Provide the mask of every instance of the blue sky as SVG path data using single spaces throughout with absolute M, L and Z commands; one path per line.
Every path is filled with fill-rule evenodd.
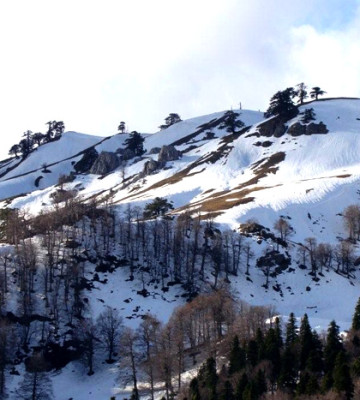
M 4 157 L 12 144 L 18 141 L 25 130 L 44 131 L 47 120 L 64 120 L 67 129 L 104 136 L 115 133 L 120 120 L 126 121 L 129 129 L 153 133 L 170 112 L 176 112 L 185 118 L 238 107 L 240 100 L 244 108 L 265 110 L 270 97 L 277 91 L 304 81 L 309 87 L 320 86 L 331 96 L 360 96 L 360 2 L 352 0 L 304 0 L 300 2 L 280 0 L 221 0 L 151 0 L 64 0 L 60 2 L 45 0 L 19 1 L 0 3 L 0 49 L 1 53 L 0 76 L 0 133 L 2 141 L 0 157 Z

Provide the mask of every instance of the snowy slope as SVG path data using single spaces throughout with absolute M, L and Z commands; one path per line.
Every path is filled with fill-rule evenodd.
M 216 222 L 224 229 L 237 229 L 240 224 L 252 218 L 272 230 L 275 222 L 281 216 L 287 217 L 294 230 L 289 251 L 293 256 L 292 269 L 270 279 L 268 290 L 264 289 L 265 275 L 259 268 L 251 268 L 251 280 L 245 280 L 244 271 L 231 281 L 234 289 L 240 298 L 254 305 L 273 305 L 284 318 L 292 311 L 299 317 L 308 312 L 312 326 L 320 331 L 326 329 L 330 320 L 335 319 L 343 330 L 349 327 L 355 303 L 360 295 L 360 275 L 357 270 L 350 280 L 330 270 L 317 282 L 305 271 L 297 268 L 296 259 L 297 244 L 309 236 L 334 245 L 347 236 L 341 214 L 348 205 L 359 203 L 360 163 L 360 99 L 336 99 L 316 102 L 301 107 L 300 111 L 312 107 L 316 115 L 315 123 L 324 122 L 329 133 L 293 136 L 286 131 L 281 137 L 265 136 L 260 133 L 264 118 L 261 112 L 241 110 L 240 118 L 247 128 L 234 135 L 219 127 L 224 111 L 180 122 L 162 131 L 145 137 L 144 147 L 147 151 L 143 156 L 129 161 L 105 176 L 78 174 L 74 182 L 65 185 L 67 189 L 78 190 L 78 197 L 85 201 L 94 196 L 101 197 L 111 193 L 113 205 L 124 208 L 128 203 L 143 206 L 157 196 L 173 201 L 175 214 L 188 210 L 206 216 L 214 212 Z M 128 135 L 116 135 L 106 139 L 68 131 L 59 141 L 42 146 L 17 166 L 18 160 L 5 160 L 0 166 L 0 201 L 12 197 L 3 206 L 26 208 L 31 213 L 36 214 L 52 205 L 51 196 L 60 175 L 71 173 L 74 163 L 82 159 L 82 152 L 93 145 L 97 151 L 115 151 L 123 146 Z M 107 305 L 121 309 L 125 316 L 132 316 L 132 310 L 139 307 L 139 314 L 152 310 L 164 321 L 168 319 L 173 309 L 182 302 L 175 288 L 165 296 L 155 291 L 146 300 L 135 296 L 140 287 L 138 281 L 129 285 L 122 270 L 117 270 L 106 285 L 96 284 L 96 296 L 88 296 L 95 318 Z M 89 399 L 106 398 L 119 391 L 116 387 L 116 372 L 107 366 L 92 378 L 87 378 L 75 389 L 64 387 L 62 398 L 82 399 L 85 393 Z M 150 175 L 142 175 L 145 163 L 151 159 L 156 162 L 158 155 L 149 153 L 151 149 L 172 144 L 183 154 L 179 160 L 170 161 Z M 77 374 L 70 365 L 58 376 L 52 377 L 56 391 Z M 254 259 L 263 254 L 268 243 L 259 243 L 253 238 Z M 286 123 L 286 130 L 300 120 L 299 116 Z M 137 326 L 139 319 L 127 319 L 127 325 Z M 44 163 L 48 165 L 49 173 L 42 172 Z M 43 176 L 37 188 L 34 183 L 39 176 Z M 214 138 L 205 137 L 208 131 L 213 132 Z M 356 246 L 356 256 L 360 253 Z

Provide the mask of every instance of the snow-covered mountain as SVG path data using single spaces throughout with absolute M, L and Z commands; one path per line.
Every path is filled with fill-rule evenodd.
M 34 215 L 53 209 L 54 195 L 59 189 L 59 177 L 72 175 L 72 180 L 61 187 L 75 194 L 83 202 L 105 199 L 117 208 L 125 209 L 127 204 L 143 206 L 159 196 L 173 202 L 174 208 L 171 214 L 177 215 L 186 211 L 204 218 L 213 218 L 221 230 L 236 229 L 246 221 L 255 220 L 271 232 L 281 216 L 292 227 L 291 244 L 286 250 L 291 258 L 290 267 L 281 274 L 271 277 L 269 285 L 264 289 L 264 272 L 259 268 L 252 267 L 251 279 L 244 279 L 244 274 L 231 278 L 232 286 L 242 299 L 252 304 L 274 304 L 280 314 L 287 315 L 292 311 L 298 316 L 308 312 L 314 328 L 324 329 L 330 320 L 335 319 L 343 329 L 349 326 L 353 309 L 360 294 L 360 274 L 356 271 L 348 278 L 331 269 L 317 279 L 299 267 L 297 252 L 300 243 L 310 237 L 333 246 L 348 237 L 342 214 L 347 206 L 359 203 L 360 163 L 360 99 L 329 99 L 305 104 L 299 107 L 300 115 L 287 121 L 272 117 L 265 120 L 263 113 L 245 110 L 236 111 L 245 125 L 231 133 L 224 129 L 225 111 L 179 122 L 157 133 L 144 135 L 144 156 L 124 159 L 122 150 L 129 134 L 119 134 L 106 138 L 97 137 L 68 131 L 57 141 L 40 146 L 23 160 L 14 158 L 0 162 L 0 207 L 21 208 Z M 130 315 L 132 309 L 139 307 L 140 311 L 156 310 L 160 295 L 123 304 L 142 286 L 135 281 L 130 285 L 125 281 L 122 272 L 118 270 L 111 277 L 107 286 L 98 286 L 99 291 L 89 299 L 96 317 L 106 304 L 116 308 L 121 304 L 123 312 Z M 101 175 L 88 173 L 78 166 L 85 161 L 93 165 L 103 152 L 112 153 L 118 160 L 118 166 Z M 161 299 L 166 306 L 159 313 L 165 321 L 175 306 L 181 303 L 179 294 L 175 289 Z M 266 248 L 275 244 L 270 241 L 258 240 L 253 236 L 255 260 L 262 256 Z M 302 122 L 303 112 L 312 107 L 315 119 L 306 123 Z M 71 375 L 71 367 L 61 376 Z M 359 256 L 359 249 L 355 244 L 355 255 Z M 57 386 L 61 385 L 62 380 L 55 380 Z M 164 159 L 164 149 L 168 151 Z
M 360 100 L 334 99 L 310 103 L 315 113 L 314 134 L 300 134 L 292 129 L 302 116 L 286 122 L 284 128 L 275 126 L 272 119 L 264 120 L 263 113 L 243 110 L 240 116 L 246 127 L 235 134 L 228 133 L 225 129 L 218 129 L 225 113 L 217 113 L 180 122 L 152 135 L 146 135 L 144 146 L 147 151 L 144 156 L 132 159 L 104 176 L 88 174 L 78 174 L 68 188 L 77 189 L 80 196 L 85 200 L 95 195 L 102 196 L 111 193 L 113 203 L 118 205 L 129 203 L 143 205 L 157 196 L 173 201 L 176 213 L 187 210 L 204 214 L 212 213 L 217 215 L 216 221 L 237 228 L 239 223 L 254 217 L 265 226 L 272 227 L 279 215 L 290 215 L 296 232 L 295 240 L 301 240 L 305 237 L 315 236 L 321 241 L 334 242 L 343 231 L 338 215 L 348 205 L 358 202 L 357 183 L 359 178 Z M 113 152 L 123 147 L 128 134 L 102 138 L 67 131 L 60 140 L 41 146 L 22 161 L 12 159 L 0 162 L 0 199 L 13 198 L 5 203 L 10 207 L 27 207 L 28 211 L 34 214 L 52 204 L 51 197 L 60 176 L 74 171 L 74 164 L 82 158 L 85 150 L 93 147 L 99 154 L 103 151 Z M 154 168 L 150 174 L 144 174 L 144 165 L 150 160 L 157 161 L 158 156 L 150 150 L 172 144 L 181 154 L 180 158 Z M 324 123 L 328 132 L 320 134 L 316 131 L 318 122 Z M 207 132 L 212 132 L 214 137 L 207 137 Z M 304 104 L 299 111 L 310 107 Z

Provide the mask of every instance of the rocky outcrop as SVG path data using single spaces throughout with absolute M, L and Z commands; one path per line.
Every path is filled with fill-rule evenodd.
M 302 123 L 297 122 L 289 127 L 288 132 L 288 134 L 295 137 L 299 136 L 307 134 L 306 133 L 306 125 L 300 124 Z
M 112 171 L 119 166 L 120 162 L 118 157 L 115 153 L 111 152 L 106 152 L 102 151 L 95 161 L 92 166 L 89 173 L 99 175 L 104 175 Z
M 174 146 L 170 145 L 166 146 L 162 146 L 158 156 L 158 161 L 161 163 L 165 163 L 168 161 L 172 161 L 180 159 L 182 154 L 180 151 L 176 150 L 176 148 Z
M 130 149 L 124 149 L 120 148 L 116 150 L 116 153 L 119 154 L 120 160 L 126 161 L 131 159 L 135 157 L 135 155 L 136 155 L 134 151 Z
M 283 119 L 278 117 L 275 117 L 271 119 L 262 123 L 258 126 L 259 132 L 261 136 L 270 137 L 281 137 L 286 131 L 286 127 Z
M 307 135 L 316 134 L 325 134 L 329 132 L 329 131 L 326 126 L 323 122 L 321 122 L 317 124 L 315 123 L 311 123 L 308 125 L 307 126 L 306 133 Z
M 88 173 L 96 160 L 98 156 L 98 152 L 93 148 L 89 148 L 83 153 L 83 157 L 76 163 L 74 164 L 74 168 L 77 173 Z
M 160 152 L 161 148 L 159 147 L 155 147 L 151 149 L 148 153 L 150 155 L 158 154 Z
M 157 170 L 163 166 L 163 164 L 159 162 L 152 159 L 149 159 L 144 165 L 142 173 L 143 176 L 149 175 L 153 173 Z
M 288 132 L 288 134 L 295 137 L 298 136 L 305 135 L 320 134 L 324 134 L 328 133 L 328 130 L 326 126 L 323 122 L 317 123 L 313 123 L 313 122 L 307 125 L 304 125 L 299 122 L 297 122 L 289 127 Z

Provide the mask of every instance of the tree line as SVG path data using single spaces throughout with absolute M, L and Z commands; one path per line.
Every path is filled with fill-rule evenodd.
M 35 148 L 52 141 L 59 140 L 64 132 L 65 128 L 63 121 L 50 121 L 46 123 L 48 126 L 46 133 L 37 132 L 35 133 L 29 130 L 23 133 L 23 137 L 18 144 L 14 144 L 9 151 L 9 155 L 13 155 L 17 158 L 20 154 L 25 159 Z

